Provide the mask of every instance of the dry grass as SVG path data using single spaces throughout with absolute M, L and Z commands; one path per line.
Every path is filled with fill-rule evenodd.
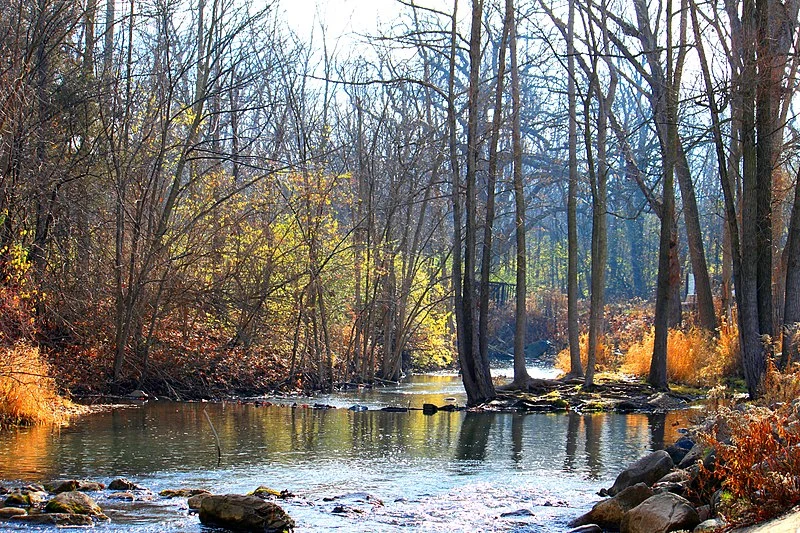
M 0 427 L 11 424 L 37 424 L 62 422 L 70 404 L 57 394 L 49 366 L 43 359 L 37 348 L 20 343 L 8 348 L 0 348 Z
M 600 337 L 598 343 L 595 368 L 597 372 L 613 371 L 617 369 L 619 362 L 619 354 L 614 351 L 605 338 Z M 570 360 L 569 347 L 558 353 L 555 363 L 556 368 L 566 373 L 570 371 Z M 585 370 L 587 364 L 588 350 L 588 334 L 583 332 L 580 336 L 580 349 L 582 365 Z
M 699 329 L 691 329 L 687 331 L 670 330 L 668 336 L 667 354 L 668 379 L 673 382 L 696 386 L 713 386 L 722 381 L 724 377 L 734 374 L 737 367 L 738 349 L 738 334 L 735 328 L 723 327 L 719 339 Z M 638 376 L 648 376 L 653 350 L 654 334 L 652 330 L 640 342 L 632 344 L 625 355 L 624 362 L 621 367 L 622 372 Z

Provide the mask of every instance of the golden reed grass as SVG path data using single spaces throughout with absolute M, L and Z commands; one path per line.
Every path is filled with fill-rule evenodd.
M 669 381 L 696 386 L 713 386 L 721 382 L 726 377 L 736 374 L 738 353 L 738 333 L 735 328 L 725 326 L 721 329 L 718 338 L 700 329 L 692 328 L 686 331 L 671 329 L 668 334 L 667 347 L 667 373 Z M 646 377 L 649 373 L 654 341 L 654 331 L 649 331 L 640 342 L 632 344 L 625 355 L 620 370 L 624 373 Z
M 723 325 L 717 337 L 698 329 L 692 328 L 687 331 L 677 330 L 670 330 L 668 336 L 668 379 L 673 382 L 689 385 L 710 387 L 719 383 L 726 377 L 737 374 L 739 351 L 738 342 L 738 330 L 734 327 Z M 598 347 L 596 371 L 617 371 L 640 377 L 646 377 L 649 373 L 653 350 L 654 334 L 652 329 L 639 340 L 629 339 L 616 339 L 626 341 L 627 351 L 623 352 L 612 348 L 606 339 L 601 341 Z M 568 348 L 560 352 L 556 359 L 556 367 L 565 372 L 569 371 L 570 365 Z M 587 359 L 588 339 L 586 334 L 580 336 L 581 358 L 585 369 Z
M 37 348 L 21 343 L 8 347 L 0 348 L 0 427 L 11 424 L 31 424 L 54 423 L 63 421 L 66 402 L 57 394 L 55 384 L 48 365 Z

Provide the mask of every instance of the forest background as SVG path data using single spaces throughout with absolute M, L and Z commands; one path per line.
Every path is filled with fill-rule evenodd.
M 0 16 L 0 373 L 6 402 L 30 376 L 77 395 L 140 389 L 179 398 L 288 389 L 320 389 L 399 378 L 405 370 L 450 367 L 457 359 L 471 404 L 495 394 L 488 366 L 490 351 L 516 355 L 516 384 L 525 387 L 524 350 L 529 341 L 546 339 L 565 349 L 565 371 L 592 383 L 595 367 L 627 365 L 664 389 L 676 363 L 690 361 L 685 380 L 708 385 L 724 377 L 742 376 L 751 397 L 761 394 L 769 360 L 782 370 L 796 357 L 795 335 L 800 317 L 800 216 L 796 120 L 798 2 L 769 0 L 633 2 L 473 0 L 432 5 L 398 1 L 396 17 L 355 46 L 340 48 L 321 24 L 307 40 L 289 30 L 279 4 L 258 5 L 240 0 L 154 1 L 4 0 Z

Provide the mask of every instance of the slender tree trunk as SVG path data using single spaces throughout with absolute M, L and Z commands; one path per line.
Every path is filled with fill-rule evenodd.
M 782 356 L 780 362 L 781 369 L 785 369 L 790 363 L 798 360 L 798 344 L 800 333 L 800 181 L 795 186 L 794 202 L 791 215 L 786 247 L 787 264 L 786 269 L 785 296 L 784 304 Z
M 575 0 L 570 0 L 567 31 L 568 91 L 568 111 L 569 115 L 568 134 L 568 187 L 567 210 L 568 240 L 567 305 L 568 339 L 570 358 L 570 369 L 569 376 L 582 378 L 584 374 L 582 366 L 580 351 L 578 305 L 578 250 L 577 217 L 578 172 L 577 149 L 577 123 L 576 80 L 574 36 Z
M 502 103 L 503 99 L 506 55 L 506 49 L 510 26 L 513 22 L 513 10 L 510 14 L 506 5 L 506 12 L 498 54 L 498 60 L 497 80 L 495 90 L 495 97 L 489 149 L 489 166 L 487 180 L 487 198 L 482 251 L 481 266 L 479 317 L 479 346 L 481 358 L 488 359 L 489 286 L 492 260 L 492 245 L 495 208 L 496 183 L 498 168 L 498 145 L 503 109 Z
M 526 388 L 530 379 L 526 369 L 525 352 L 527 321 L 527 256 L 525 222 L 526 218 L 525 198 L 522 171 L 521 115 L 520 89 L 515 12 L 513 0 L 506 0 L 506 20 L 509 27 L 511 70 L 512 116 L 513 181 L 515 204 L 516 275 L 515 337 L 514 342 L 514 376 L 513 383 L 520 388 Z

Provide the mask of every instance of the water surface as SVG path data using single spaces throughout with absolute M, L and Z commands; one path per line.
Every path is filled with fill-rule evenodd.
M 459 377 L 451 375 L 416 376 L 400 386 L 352 391 L 309 399 L 282 398 L 269 407 L 244 404 L 151 402 L 141 407 L 121 407 L 81 418 L 65 429 L 27 428 L 0 434 L 0 479 L 14 483 L 78 477 L 106 481 L 123 475 L 158 492 L 164 488 L 201 487 L 216 493 L 245 493 L 261 485 L 292 491 L 298 498 L 280 503 L 298 523 L 298 531 L 392 532 L 397 531 L 564 531 L 568 520 L 589 508 L 625 465 L 676 437 L 678 428 L 685 425 L 686 413 L 655 414 L 520 414 L 440 412 L 428 417 L 417 411 L 399 413 L 310 408 L 315 402 L 346 407 L 355 404 L 371 406 L 464 403 Z M 123 503 L 107 500 L 105 494 L 93 494 L 113 521 L 98 528 L 107 531 L 205 531 L 195 515 L 189 514 L 184 499 Z M 218 467 L 215 440 L 203 411 L 207 412 L 219 434 L 223 457 Z M 354 511 L 344 515 L 332 513 L 338 504 Z

